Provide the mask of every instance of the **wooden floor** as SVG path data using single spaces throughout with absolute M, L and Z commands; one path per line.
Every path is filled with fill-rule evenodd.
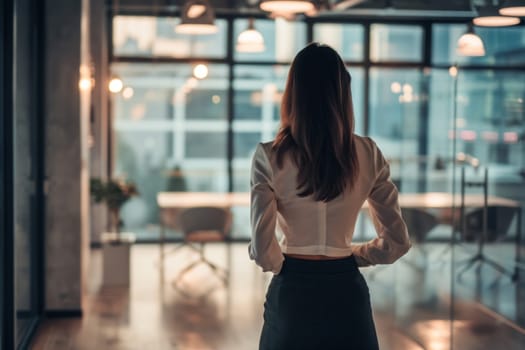
M 202 265 L 184 276 L 175 289 L 173 282 L 181 267 L 194 257 L 190 250 L 182 250 L 165 258 L 164 269 L 159 262 L 159 248 L 155 245 L 134 245 L 132 253 L 132 282 L 130 288 L 114 287 L 101 286 L 101 250 L 93 250 L 91 258 L 91 280 L 83 319 L 51 319 L 44 322 L 34 339 L 32 349 L 58 350 L 77 349 L 132 349 L 161 350 L 165 349 L 210 350 L 256 350 L 262 321 L 262 307 L 269 276 L 261 273 L 247 257 L 247 244 L 220 245 L 209 246 L 208 254 L 219 264 L 225 262 L 229 248 L 231 259 L 231 279 L 228 288 L 224 287 L 208 268 Z M 525 336 L 520 329 L 491 313 L 474 301 L 466 299 L 455 302 L 451 309 L 450 285 L 446 267 L 429 271 L 417 269 L 404 261 L 391 266 L 365 270 L 372 297 L 376 323 L 382 350 L 446 350 L 452 342 L 454 349 L 469 350 L 497 349 L 518 350 L 525 349 Z M 456 322 L 450 322 L 452 310 Z M 206 292 L 215 286 L 212 293 Z

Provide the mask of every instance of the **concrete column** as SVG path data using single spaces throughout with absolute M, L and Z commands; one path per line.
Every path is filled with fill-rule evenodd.
M 90 125 L 90 176 L 106 179 L 108 174 L 108 156 L 109 152 L 108 145 L 108 106 L 108 91 L 107 87 L 109 78 L 108 73 L 107 30 L 105 0 L 90 0 L 90 47 L 92 62 L 92 70 L 95 83 L 92 93 L 91 124 Z M 107 231 L 107 225 L 108 221 L 107 210 L 104 204 L 96 204 L 92 202 L 91 207 L 91 233 L 90 237 L 92 243 L 100 243 L 100 236 L 102 232 Z
M 45 43 L 44 47 L 45 73 L 44 81 L 46 140 L 46 169 L 47 183 L 46 212 L 45 281 L 45 307 L 48 312 L 63 312 L 75 314 L 81 312 L 86 263 L 89 224 L 88 163 L 87 130 L 89 104 L 89 95 L 81 94 L 79 89 L 80 67 L 88 61 L 88 51 L 82 44 L 87 29 L 85 8 L 88 0 L 47 0 L 45 6 Z

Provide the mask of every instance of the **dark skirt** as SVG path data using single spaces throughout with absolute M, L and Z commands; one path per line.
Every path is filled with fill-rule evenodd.
M 259 346 L 259 350 L 343 350 L 375 350 L 379 349 L 372 313 L 368 287 L 353 257 L 334 260 L 325 260 L 317 261 L 297 259 L 286 257 L 280 274 L 273 277 L 268 290 L 264 307 L 264 323 Z

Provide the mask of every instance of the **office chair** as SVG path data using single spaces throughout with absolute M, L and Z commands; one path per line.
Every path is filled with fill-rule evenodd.
M 437 226 L 439 222 L 437 217 L 422 209 L 416 208 L 401 208 L 402 216 L 407 226 L 409 234 L 415 243 L 423 243 L 425 240 L 429 232 Z
M 183 232 L 183 242 L 179 248 L 186 247 L 190 248 L 198 253 L 198 259 L 189 264 L 181 270 L 174 281 L 175 287 L 184 275 L 200 264 L 204 264 L 213 270 L 226 286 L 229 283 L 228 272 L 227 268 L 220 267 L 206 258 L 205 253 L 205 244 L 215 242 L 228 242 L 228 237 L 229 229 L 231 225 L 231 213 L 229 209 L 217 207 L 192 207 L 181 212 L 178 218 L 179 224 Z
M 407 226 L 407 228 L 411 241 L 416 244 L 413 245 L 412 249 L 419 248 L 425 261 L 425 267 L 427 256 L 422 245 L 428 235 L 439 223 L 438 219 L 433 215 L 423 209 L 415 208 L 401 208 L 402 216 Z M 388 267 L 384 266 L 376 265 L 373 270 L 367 273 L 367 277 L 372 281 L 378 273 Z M 400 261 L 415 269 L 420 271 L 422 268 L 412 261 L 401 259 Z
M 425 266 L 428 256 L 423 246 L 423 245 L 428 235 L 435 227 L 439 225 L 439 221 L 437 217 L 422 209 L 416 208 L 401 208 L 402 216 L 407 226 L 407 229 L 412 242 L 415 243 L 412 249 L 416 248 L 416 250 L 420 251 L 425 260 Z M 407 261 L 408 264 L 416 268 L 418 267 Z
M 465 214 L 463 223 L 459 230 L 462 240 L 466 242 L 477 242 L 477 253 L 466 261 L 466 265 L 458 271 L 458 277 L 461 277 L 466 271 L 477 263 L 485 263 L 501 273 L 509 276 L 514 279 L 513 273 L 506 269 L 499 263 L 487 257 L 484 252 L 485 243 L 490 242 L 496 242 L 502 240 L 507 234 L 516 212 L 515 208 L 503 206 L 488 206 L 485 213 L 484 208 L 479 208 Z M 486 215 L 486 224 L 484 221 L 484 215 Z

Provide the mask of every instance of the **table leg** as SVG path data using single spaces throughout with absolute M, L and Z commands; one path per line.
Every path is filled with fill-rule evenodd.
M 521 238 L 522 226 L 522 208 L 518 206 L 517 211 L 517 217 L 518 215 L 517 222 L 516 243 L 515 262 L 515 270 L 514 274 L 512 278 L 514 282 L 519 282 L 519 275 L 521 267 L 522 262 L 521 255 L 521 242 L 522 242 Z
M 160 226 L 160 242 L 159 246 L 160 248 L 159 257 L 161 269 L 164 270 L 164 254 L 165 248 L 164 250 L 165 236 L 165 231 L 166 229 L 164 223 L 162 219 L 162 210 L 161 208 L 160 215 Z

